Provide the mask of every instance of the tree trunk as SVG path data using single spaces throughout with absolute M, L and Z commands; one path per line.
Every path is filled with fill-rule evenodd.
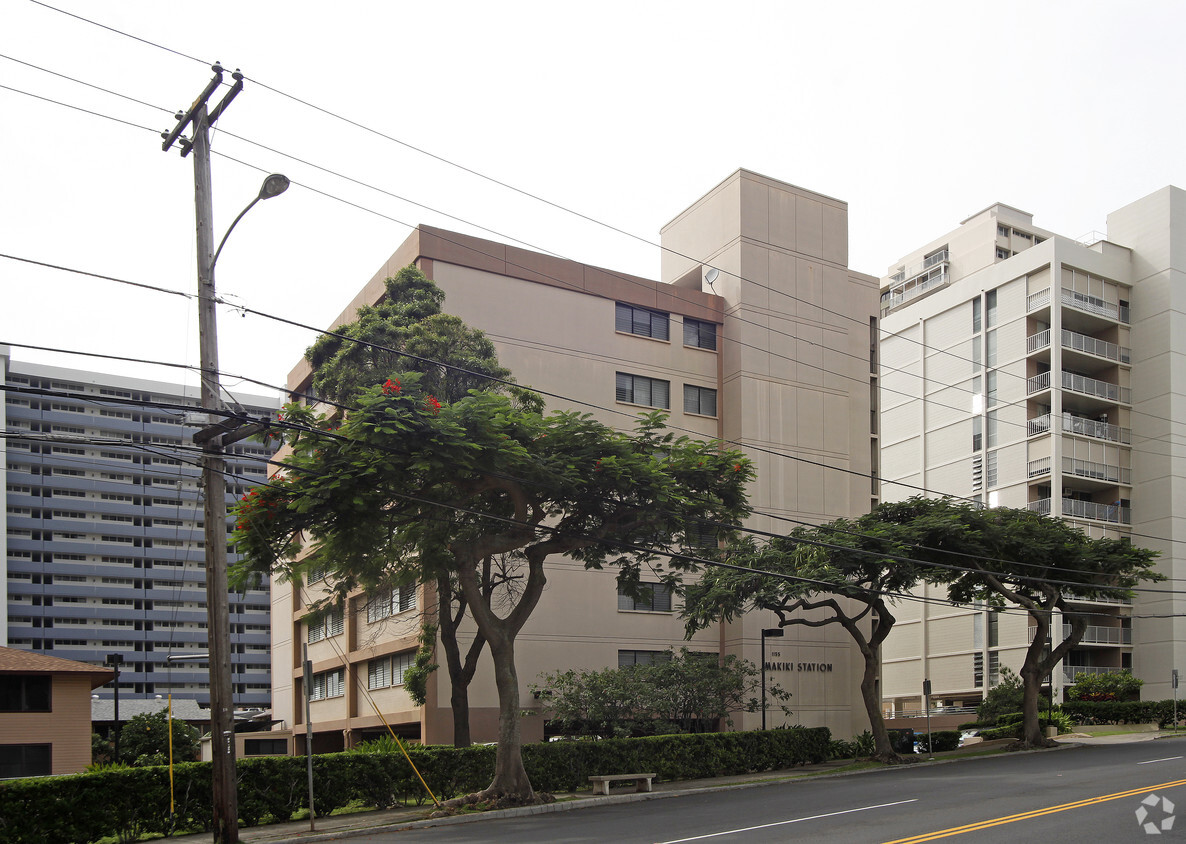
M 1031 667 L 1023 665 L 1020 672 L 1023 682 L 1023 737 L 1021 741 L 1021 746 L 1034 748 L 1051 746 L 1054 744 L 1043 735 L 1040 722 L 1039 710 L 1041 686 L 1042 680 L 1044 675 L 1039 666 Z
M 463 678 L 459 683 L 459 678 L 450 676 L 451 683 L 450 704 L 452 710 L 454 747 L 469 747 L 472 743 L 470 728 L 468 694 L 468 685 Z
M 879 664 L 878 649 L 871 647 L 861 649 L 866 663 L 861 682 L 861 695 L 870 723 L 875 745 L 873 759 L 892 764 L 904 761 L 893 749 L 881 709 L 877 684 L 877 672 Z

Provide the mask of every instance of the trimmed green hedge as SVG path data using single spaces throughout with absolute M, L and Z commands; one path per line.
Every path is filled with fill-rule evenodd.
M 1172 699 L 1157 701 L 1067 701 L 1061 704 L 1062 711 L 1072 717 L 1077 723 L 1090 724 L 1156 723 L 1163 726 L 1173 721 L 1174 703 Z M 1180 702 L 1178 708 L 1180 717 L 1186 715 L 1186 702 Z
M 209 830 L 212 817 L 210 763 L 185 763 L 174 767 L 175 817 L 169 817 L 169 779 L 167 767 L 149 767 L 101 771 L 60 777 L 13 780 L 0 783 L 0 842 L 7 844 L 83 844 L 108 836 L 132 838 L 138 834 Z M 536 791 L 570 791 L 587 786 L 590 775 L 655 771 L 659 780 L 690 779 L 777 770 L 826 760 L 831 736 L 826 728 L 660 736 L 587 742 L 553 742 L 525 745 L 522 758 Z M 320 817 L 355 800 L 380 809 L 404 802 L 426 803 L 429 799 L 402 754 L 353 752 L 314 756 L 314 790 L 316 811 Z M 243 759 L 237 762 L 240 819 L 244 826 L 289 820 L 295 811 L 307 808 L 306 758 L 278 756 Z M 494 776 L 495 746 L 462 748 L 410 746 L 407 750 L 439 800 L 484 789 Z

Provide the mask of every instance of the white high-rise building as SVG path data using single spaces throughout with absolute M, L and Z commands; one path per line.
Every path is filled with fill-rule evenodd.
M 1186 301 L 1186 192 L 1169 186 L 1108 215 L 1107 235 L 1080 242 L 1036 227 L 1030 214 L 999 203 L 964 220 L 959 228 L 904 256 L 882 280 L 881 405 L 882 498 L 895 501 L 925 490 L 1002 506 L 1026 508 L 1070 521 L 1092 536 L 1124 537 L 1160 552 L 1159 569 L 1172 578 L 1185 576 L 1186 448 L 1180 422 L 1186 418 L 1186 334 L 1181 331 Z M 931 679 L 934 704 L 973 705 L 997 681 L 1001 667 L 1019 668 L 1031 636 L 1026 615 L 905 601 L 898 609 L 899 623 L 885 646 L 883 696 L 886 709 L 899 712 L 919 709 L 923 679 Z M 1086 636 L 1052 677 L 1056 698 L 1077 672 L 1098 673 L 1131 668 L 1145 683 L 1145 698 L 1170 697 L 1171 668 L 1186 665 L 1186 618 L 1169 618 L 1186 610 L 1172 580 L 1129 601 L 1090 602 L 1091 622 Z
M 6 392 L 0 415 L 6 434 L 0 441 L 4 456 L 6 601 L 1 603 L 0 644 L 101 666 L 112 653 L 123 657 L 118 683 L 122 699 L 171 695 L 209 703 L 209 673 L 206 661 L 168 661 L 167 656 L 202 654 L 208 650 L 203 510 L 196 454 L 187 450 L 196 428 L 186 422 L 184 407 L 199 407 L 197 388 L 9 360 L 7 347 L 0 346 L 0 376 Z M 270 706 L 269 584 L 230 595 L 234 705 L 249 708 Z M 272 447 L 246 440 L 228 448 L 227 500 L 266 479 Z M 251 414 L 267 415 L 279 407 L 279 398 L 239 397 Z M 111 684 L 94 690 L 102 698 L 114 696 Z

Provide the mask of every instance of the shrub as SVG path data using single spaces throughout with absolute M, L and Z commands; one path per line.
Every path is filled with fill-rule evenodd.
M 1118 673 L 1100 674 L 1076 673 L 1074 680 L 1074 684 L 1066 690 L 1065 695 L 1067 701 L 1138 701 L 1143 681 L 1132 676 L 1131 671 L 1127 669 Z
M 958 749 L 960 742 L 960 731 L 943 730 L 932 732 L 928 738 L 928 733 L 919 733 L 917 737 L 919 746 L 919 752 L 923 753 L 942 752 Z M 929 745 L 933 744 L 933 748 Z

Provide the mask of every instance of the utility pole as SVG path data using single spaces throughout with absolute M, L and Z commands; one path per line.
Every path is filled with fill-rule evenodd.
M 202 481 L 204 491 L 205 553 L 211 710 L 213 837 L 216 844 L 235 844 L 239 841 L 236 774 L 233 735 L 233 690 L 231 669 L 229 608 L 228 604 L 226 506 L 222 434 L 228 427 L 212 424 L 193 438 L 203 446 Z M 186 113 L 177 113 L 178 125 L 169 133 L 162 133 L 164 152 L 192 125 L 192 142 L 182 138 L 181 155 L 194 151 L 194 165 L 201 372 L 201 407 L 208 411 L 221 411 L 215 302 L 213 214 L 212 206 L 209 129 L 243 87 L 242 73 L 234 71 L 235 83 L 214 109 L 208 113 L 206 102 L 222 82 L 223 68 L 217 63 L 211 68 L 216 74 Z

